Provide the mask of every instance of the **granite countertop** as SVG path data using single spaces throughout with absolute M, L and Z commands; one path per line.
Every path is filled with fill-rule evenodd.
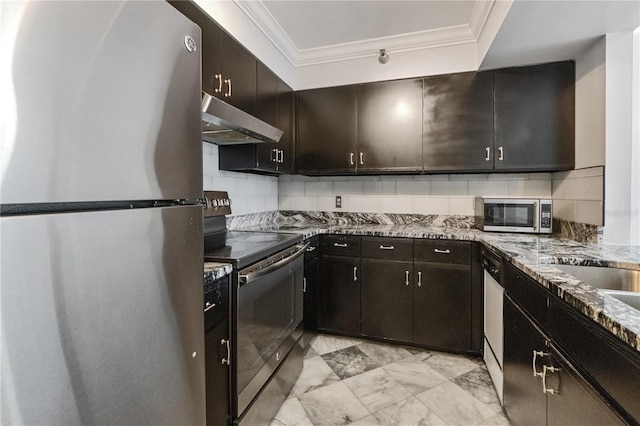
M 224 277 L 232 273 L 232 265 L 227 263 L 209 262 L 204 262 L 204 279 L 206 283 L 208 279 L 209 280 L 216 280 Z
M 484 232 L 474 229 L 412 225 L 339 225 L 308 222 L 282 225 L 264 222 L 260 224 L 243 224 L 242 230 L 269 232 L 294 232 L 302 234 L 305 239 L 320 234 L 335 234 L 460 240 L 478 241 L 502 256 L 584 315 L 601 325 L 640 353 L 640 311 L 635 309 L 563 272 L 553 266 L 555 264 L 567 264 L 618 267 L 640 270 L 640 246 L 607 245 L 586 243 L 552 237 L 526 234 L 501 234 Z

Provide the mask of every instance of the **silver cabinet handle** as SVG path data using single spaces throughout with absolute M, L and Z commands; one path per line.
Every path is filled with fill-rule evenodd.
M 552 395 L 559 394 L 559 391 L 557 391 L 552 388 L 547 388 L 546 382 L 546 378 L 547 372 L 553 373 L 561 371 L 559 370 L 561 369 L 552 367 L 545 365 L 543 365 L 543 372 L 541 373 L 542 379 L 543 394 L 544 393 L 548 393 Z
M 357 268 L 358 267 L 354 266 L 353 271 L 353 281 L 356 282 L 357 280 Z
M 364 164 L 363 159 L 363 152 L 360 152 L 360 165 L 363 165 Z
M 350 165 L 354 165 L 354 154 L 352 151 L 350 154 Z
M 422 283 L 421 280 L 422 282 L 422 273 L 420 270 L 418 273 L 418 281 L 417 283 L 418 287 L 421 287 Z
M 502 146 L 501 146 L 498 148 L 499 152 L 499 161 L 503 161 L 504 159 L 504 150 Z
M 348 245 L 345 243 L 334 243 L 333 246 L 335 247 L 346 248 Z
M 222 74 L 216 74 L 213 79 L 218 81 L 218 87 L 215 89 L 214 90 L 215 93 L 219 93 L 222 92 Z M 215 85 L 215 82 L 214 83 Z
M 278 149 L 273 149 L 271 150 L 272 154 L 276 154 L 270 157 L 270 160 L 273 162 L 278 162 Z
M 221 364 L 226 365 L 230 365 L 230 341 L 228 340 L 222 339 L 220 343 L 222 345 L 226 345 L 226 348 L 227 354 L 226 358 L 222 358 L 221 363 Z
M 312 252 L 316 250 L 317 248 L 317 246 L 309 246 L 306 250 L 306 252 Z
M 216 306 L 215 303 L 206 302 L 206 303 L 205 307 L 206 306 L 204 310 L 205 313 L 211 309 Z
M 409 270 L 405 271 L 405 283 L 408 287 L 409 285 L 409 271 L 407 271 Z
M 306 293 L 306 285 L 307 287 L 306 277 L 303 277 L 303 293 Z
M 224 81 L 227 85 L 228 89 L 227 93 L 224 94 L 225 97 L 231 97 L 232 95 L 232 83 L 230 77 L 229 79 L 225 79 Z
M 435 254 L 436 253 L 443 254 L 449 254 L 451 253 L 449 249 L 444 250 L 438 249 L 434 249 Z
M 490 161 L 490 147 L 486 147 L 486 154 L 485 161 Z
M 284 161 L 284 150 L 279 150 L 280 152 L 280 161 L 278 162 L 283 163 Z
M 379 249 L 384 250 L 393 250 L 396 248 L 392 245 L 388 246 L 380 245 Z
M 544 374 L 541 372 L 537 372 L 536 360 L 538 356 L 543 357 L 549 354 L 542 351 L 539 351 L 533 350 L 533 358 L 532 364 L 533 376 L 536 377 L 541 376 Z

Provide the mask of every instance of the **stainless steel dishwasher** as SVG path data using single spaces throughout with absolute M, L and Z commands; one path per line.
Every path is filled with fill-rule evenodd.
M 484 271 L 484 360 L 500 401 L 503 405 L 503 303 L 504 289 L 501 283 L 500 278 L 502 266 L 501 258 L 497 255 L 486 248 L 482 248 L 482 263 Z

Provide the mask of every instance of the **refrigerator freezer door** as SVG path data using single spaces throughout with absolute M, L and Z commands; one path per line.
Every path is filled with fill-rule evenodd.
M 200 197 L 202 190 L 201 93 L 200 62 L 201 48 L 199 28 L 165 1 L 41 2 L 3 2 L 3 20 L 0 37 L 3 41 L 3 87 L 0 101 L 3 113 L 3 131 L 0 160 L 2 204 L 63 202 L 165 199 L 186 199 Z
M 1 396 L 3 424 L 109 424 L 196 425 L 205 423 L 205 390 L 202 246 L 202 208 L 191 206 L 3 218 L 1 253 Z

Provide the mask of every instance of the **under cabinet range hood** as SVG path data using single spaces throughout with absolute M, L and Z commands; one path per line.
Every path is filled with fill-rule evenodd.
M 284 131 L 274 127 L 255 117 L 223 101 L 203 92 L 202 99 L 202 140 L 210 143 L 230 145 L 235 144 L 263 143 L 267 142 L 278 143 Z

